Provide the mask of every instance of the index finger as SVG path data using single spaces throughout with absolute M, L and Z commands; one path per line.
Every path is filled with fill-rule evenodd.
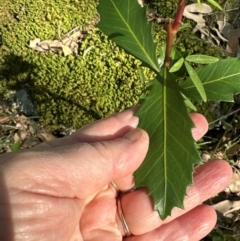
M 114 140 L 114 139 L 123 137 L 126 134 L 133 129 L 137 127 L 138 123 L 138 117 L 134 116 L 136 108 L 132 108 L 119 113 L 118 113 L 106 118 L 96 121 L 85 126 L 81 128 L 74 133 L 66 137 L 53 140 L 53 141 L 42 143 L 36 147 L 37 149 L 41 148 L 42 149 L 54 148 L 58 147 L 71 145 L 82 142 L 93 143 L 93 142 L 104 141 Z
M 121 137 L 133 129 L 137 127 L 139 121 L 138 117 L 134 116 L 135 112 L 136 112 L 136 108 L 132 108 L 119 113 L 118 113 L 106 118 L 96 121 L 85 126 L 80 129 L 71 135 L 63 138 L 56 139 L 50 142 L 42 143 L 35 148 L 40 149 L 45 149 L 58 147 L 71 145 L 82 142 L 92 143 L 92 142 L 113 140 Z M 208 128 L 208 124 L 206 119 L 203 115 L 196 113 L 190 114 L 190 115 L 196 127 L 192 129 L 192 133 L 195 140 L 200 139 L 206 132 Z

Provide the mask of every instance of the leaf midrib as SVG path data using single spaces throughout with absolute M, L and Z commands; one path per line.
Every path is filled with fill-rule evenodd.
M 163 207 L 164 205 L 164 210 L 166 209 L 166 205 L 167 191 L 167 157 L 166 159 L 167 153 L 167 148 L 166 150 L 167 144 L 167 112 L 166 114 L 167 106 L 166 95 L 167 90 L 166 89 L 167 73 L 167 69 L 165 67 L 164 69 L 164 78 L 163 83 L 164 81 L 163 88 L 163 126 L 164 124 L 163 133 L 163 151 L 164 169 L 165 182 L 164 185 L 164 202 Z
M 234 76 L 240 75 L 240 73 L 236 73 L 236 74 L 229 75 L 222 78 L 220 78 L 207 82 L 203 83 L 203 86 L 205 86 L 209 84 L 211 84 L 215 82 L 224 80 L 225 79 L 230 78 Z M 196 87 L 193 85 L 190 86 L 183 89 L 190 89 Z
M 127 28 L 134 38 L 139 45 L 145 55 L 150 62 L 152 66 L 153 66 L 155 70 L 159 71 L 158 65 L 157 67 L 155 64 L 150 57 L 146 52 L 144 48 L 141 44 L 138 39 L 132 31 L 130 27 L 125 20 L 122 15 L 118 10 L 117 7 L 112 0 L 111 1 L 114 7 L 124 23 L 127 27 Z

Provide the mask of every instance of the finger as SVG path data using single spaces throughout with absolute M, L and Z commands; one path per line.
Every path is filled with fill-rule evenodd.
M 193 122 L 195 126 L 196 127 L 192 129 L 192 134 L 194 139 L 197 140 L 198 140 L 203 137 L 206 132 L 207 132 L 208 128 L 208 123 L 205 117 L 202 115 L 198 113 L 191 113 L 190 116 L 191 117 Z
M 192 129 L 192 134 L 195 140 L 197 140 L 199 139 L 207 132 L 208 128 L 208 123 L 206 119 L 203 115 L 196 113 L 194 113 L 190 114 L 195 126 L 196 127 Z M 127 191 L 133 188 L 134 186 L 134 178 L 131 174 L 130 176 L 126 177 L 123 179 L 114 179 L 114 182 L 117 186 L 119 190 L 123 191 Z
M 57 139 L 50 142 L 41 143 L 40 145 L 36 146 L 36 149 L 44 149 L 54 147 L 66 146 L 74 144 L 81 142 L 86 142 L 90 143 L 98 141 L 103 141 L 116 139 L 121 137 L 131 130 L 137 127 L 139 121 L 138 117 L 134 116 L 136 111 L 136 107 L 135 107 L 113 115 L 109 117 L 96 121 L 83 127 L 71 135 L 66 137 Z M 193 136 L 196 140 L 202 137 L 206 133 L 208 126 L 206 119 L 202 115 L 194 112 L 191 116 L 195 125 L 195 127 L 192 132 L 193 132 Z
M 232 174 L 232 170 L 230 166 L 227 162 L 220 160 L 215 160 L 207 163 L 197 168 L 196 172 L 194 175 L 194 185 L 189 187 L 187 191 L 187 195 L 184 200 L 184 205 L 185 209 L 175 208 L 173 210 L 170 217 L 164 220 L 165 221 L 160 220 L 158 213 L 155 211 L 153 211 L 153 203 L 152 199 L 148 195 L 146 189 L 138 190 L 134 192 L 124 195 L 121 199 L 122 209 L 127 223 L 131 231 L 135 235 L 139 235 L 153 230 L 157 228 L 163 224 L 165 224 L 182 215 L 200 204 L 207 199 L 215 195 L 225 188 L 229 184 L 231 180 Z
M 84 142 L 92 143 L 92 142 L 112 140 L 124 136 L 128 132 L 133 129 L 137 127 L 139 119 L 134 114 L 137 108 L 132 108 L 113 115 L 104 119 L 99 120 L 89 124 L 76 131 L 76 132 L 69 136 L 51 141 L 52 142 L 43 143 L 37 146 L 38 150 L 39 148 L 43 149 L 51 147 L 56 147 L 72 145 L 77 143 Z
M 231 167 L 226 161 L 222 160 L 215 159 L 210 161 L 203 165 L 199 166 L 194 174 L 194 185 L 189 187 L 187 191 L 187 196 L 185 197 L 184 204 L 185 209 L 174 208 L 172 212 L 172 218 L 170 217 L 164 221 L 165 223 L 171 221 L 175 217 L 177 217 L 197 206 L 199 204 L 207 200 L 207 199 L 216 195 L 229 185 L 232 179 L 233 172 Z
M 145 157 L 148 147 L 148 136 L 146 132 L 137 128 L 126 135 L 122 138 L 116 139 L 112 141 L 98 142 L 90 144 L 78 144 L 70 146 L 67 148 L 57 148 L 46 151 L 35 151 L 21 152 L 14 160 L 14 153 L 11 155 L 13 160 L 5 164 L 4 176 L 8 187 L 19 189 L 23 191 L 31 191 L 36 193 L 52 195 L 52 196 L 71 197 L 85 198 L 95 193 L 100 190 L 115 178 L 121 178 L 134 172 L 139 166 Z
M 205 205 L 202 205 L 197 207 L 191 211 L 167 224 L 164 225 L 159 228 L 154 230 L 151 232 L 142 235 L 129 237 L 123 240 L 128 241 L 144 241 L 148 240 L 155 241 L 180 241 L 184 240 L 193 241 L 198 241 L 207 235 L 213 228 L 216 222 L 216 214 L 214 210 L 210 207 Z

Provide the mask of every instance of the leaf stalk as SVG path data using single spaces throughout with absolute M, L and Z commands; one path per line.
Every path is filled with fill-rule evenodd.
M 166 26 L 167 34 L 166 45 L 166 49 L 164 62 L 164 66 L 168 69 L 170 65 L 171 55 L 172 48 L 175 36 L 177 33 L 179 29 L 181 22 L 184 10 L 186 4 L 186 0 L 179 0 L 178 5 L 177 13 L 176 14 L 173 23 L 169 20 L 167 21 Z

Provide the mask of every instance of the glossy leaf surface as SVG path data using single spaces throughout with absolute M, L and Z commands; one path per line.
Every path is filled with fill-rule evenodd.
M 182 66 L 184 62 L 184 58 L 180 58 L 170 69 L 169 72 L 172 73 L 170 72 L 175 72 L 179 70 Z
M 99 28 L 115 42 L 120 46 L 139 59 L 148 66 L 157 71 L 159 71 L 159 68 L 156 55 L 156 45 L 153 41 L 151 30 L 151 24 L 147 21 L 146 16 L 146 7 L 142 8 L 138 3 L 137 0 L 99 0 L 100 3 L 98 7 L 98 11 L 100 14 L 100 23 L 96 26 Z
M 214 0 L 207 0 L 208 2 L 220 10 L 222 10 L 222 7 Z M 199 9 L 201 10 L 202 9 L 201 6 L 201 0 L 197 0 L 198 6 L 199 4 Z
M 184 94 L 182 94 L 184 99 L 184 101 L 187 107 L 196 112 L 197 112 L 197 108 L 195 106 L 191 101 L 191 100 L 187 98 Z
M 207 0 L 208 2 L 220 10 L 222 10 L 222 8 L 216 1 L 212 0 Z
M 203 86 L 201 81 L 199 77 L 195 71 L 190 64 L 186 61 L 184 63 L 190 78 L 196 89 L 203 100 L 204 101 L 206 102 L 207 101 L 207 97 Z
M 233 101 L 233 95 L 239 93 L 240 93 L 240 60 L 237 58 L 230 58 L 228 59 L 222 59 L 215 63 L 205 66 L 201 66 L 196 72 L 202 83 L 208 99 L 210 101 Z M 185 89 L 184 94 L 188 97 L 196 100 L 201 102 L 201 97 L 190 78 L 180 84 Z
M 196 63 L 201 64 L 209 64 L 214 63 L 219 61 L 219 59 L 215 57 L 204 55 L 188 55 L 186 58 L 187 61 Z
M 150 93 L 137 113 L 140 118 L 139 127 L 145 129 L 148 133 L 150 137 L 150 144 L 148 153 L 143 163 L 135 173 L 135 182 L 137 187 L 147 186 L 149 193 L 154 198 L 154 207 L 159 213 L 161 218 L 163 219 L 170 215 L 172 208 L 176 206 L 183 207 L 183 200 L 186 193 L 186 187 L 192 183 L 193 164 L 200 163 L 200 158 L 196 150 L 192 136 L 191 131 L 193 124 L 189 116 L 183 97 L 176 86 L 175 90 L 166 86 L 166 82 L 171 82 L 171 86 L 177 85 L 174 79 L 172 79 L 170 75 L 161 80 L 164 84 L 163 86 L 159 81 L 155 79 Z

